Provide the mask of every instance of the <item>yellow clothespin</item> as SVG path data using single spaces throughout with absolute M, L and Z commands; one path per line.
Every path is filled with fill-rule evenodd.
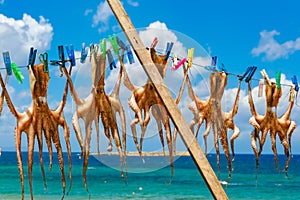
M 188 49 L 188 66 L 189 68 L 192 67 L 192 63 L 194 51 L 194 48 L 190 48 L 192 49 Z

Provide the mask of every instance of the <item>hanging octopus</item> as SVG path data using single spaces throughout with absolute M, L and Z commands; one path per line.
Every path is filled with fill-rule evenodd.
M 1 114 L 3 109 L 4 97 L 5 93 L 4 90 L 2 90 L 0 98 L 0 116 Z M 8 74 L 6 74 L 4 85 L 5 86 L 6 86 L 8 78 Z
M 100 116 L 104 128 L 104 132 L 108 140 L 108 146 L 107 151 L 112 151 L 112 137 L 113 138 L 120 156 L 121 177 L 126 181 L 126 178 L 123 173 L 123 153 L 125 156 L 126 146 L 124 143 L 126 143 L 125 116 L 124 111 L 119 98 L 119 93 L 122 71 L 122 64 L 118 79 L 111 95 L 106 95 L 104 88 L 104 82 L 106 66 L 106 58 L 101 54 L 97 56 L 98 46 L 91 45 L 90 52 L 91 56 L 92 76 L 92 91 L 84 100 L 80 99 L 74 87 L 74 86 L 71 78 L 64 67 L 64 71 L 70 86 L 71 94 L 76 105 L 76 110 L 73 115 L 72 120 L 72 124 L 79 144 L 84 158 L 83 169 L 83 173 L 84 187 L 88 193 L 86 175 L 90 150 L 91 130 L 93 120 L 96 128 L 98 154 L 100 154 L 99 139 L 99 116 Z M 124 149 L 124 154 L 122 151 L 122 147 L 119 135 L 118 127 L 116 121 L 116 113 L 119 113 L 122 125 L 122 133 Z M 85 127 L 85 137 L 83 142 L 79 119 L 83 119 Z M 126 161 L 124 158 L 124 166 Z M 111 138 L 110 132 L 111 131 L 112 136 Z M 123 61 L 122 57 L 121 61 Z
M 0 81 L 6 100 L 8 106 L 11 112 L 17 118 L 17 125 L 15 129 L 15 139 L 18 165 L 22 190 L 22 199 L 24 199 L 24 178 L 23 165 L 21 151 L 21 136 L 22 132 L 25 132 L 27 136 L 28 148 L 28 173 L 31 199 L 33 199 L 32 174 L 33 156 L 35 139 L 37 136 L 39 151 L 40 165 L 45 188 L 47 189 L 42 156 L 43 142 L 42 133 L 43 131 L 49 153 L 50 161 L 50 171 L 52 167 L 52 142 L 54 143 L 58 156 L 59 164 L 61 172 L 62 186 L 63 194 L 62 199 L 65 194 L 66 184 L 64 170 L 64 164 L 61 144 L 58 130 L 59 126 L 62 126 L 64 130 L 64 138 L 66 143 L 68 155 L 69 172 L 70 186 L 68 192 L 69 192 L 72 184 L 71 167 L 72 169 L 71 160 L 71 150 L 69 138 L 70 132 L 63 114 L 63 109 L 65 105 L 68 91 L 68 84 L 66 83 L 62 100 L 56 110 L 50 110 L 47 101 L 47 93 L 49 78 L 49 73 L 44 71 L 44 64 L 40 64 L 33 66 L 28 66 L 29 71 L 30 85 L 33 100 L 32 104 L 25 112 L 21 113 L 16 110 L 7 91 L 0 73 Z
M 258 159 L 262 151 L 268 133 L 269 131 L 272 143 L 272 148 L 274 155 L 274 160 L 277 171 L 278 169 L 278 161 L 276 145 L 276 135 L 278 134 L 280 140 L 284 148 L 285 156 L 286 154 L 287 159 L 284 171 L 287 172 L 288 167 L 290 159 L 290 155 L 289 151 L 290 147 L 290 141 L 292 134 L 296 127 L 296 123 L 290 119 L 290 115 L 294 104 L 294 89 L 292 86 L 290 93 L 290 104 L 284 114 L 278 118 L 276 113 L 279 100 L 282 95 L 282 89 L 277 87 L 276 88 L 276 84 L 270 81 L 268 76 L 264 70 L 262 70 L 261 73 L 265 80 L 266 84 L 265 90 L 266 100 L 266 111 L 265 115 L 261 115 L 257 113 L 253 101 L 251 87 L 251 83 L 248 84 L 249 102 L 250 106 L 250 110 L 253 116 L 250 118 L 249 122 L 254 128 L 251 134 L 252 147 L 256 158 L 256 168 L 258 168 Z M 259 144 L 259 149 L 258 151 L 257 144 L 257 140 Z
M 125 70 L 124 71 L 124 85 L 132 92 L 132 96 L 129 98 L 128 103 L 130 107 L 135 113 L 135 117 L 132 121 L 130 125 L 133 136 L 134 142 L 139 153 L 141 158 L 143 159 L 142 152 L 142 146 L 147 126 L 150 120 L 150 108 L 156 121 L 159 131 L 160 139 L 163 146 L 164 146 L 164 142 L 163 137 L 162 128 L 161 124 L 163 124 L 166 132 L 166 138 L 168 146 L 170 158 L 170 166 L 173 174 L 173 164 L 172 141 L 172 136 L 170 128 L 170 118 L 159 96 L 154 87 L 152 82 L 149 79 L 144 86 L 139 87 L 135 86 L 131 83 Z M 152 60 L 155 64 L 160 74 L 163 79 L 165 77 L 168 64 L 167 60 L 164 59 L 166 55 L 157 55 L 153 45 L 151 45 L 150 50 L 150 55 Z M 139 123 L 141 127 L 141 136 L 139 144 L 137 139 L 136 124 Z M 143 112 L 144 114 L 144 119 L 143 116 Z
M 238 104 L 240 89 L 240 81 L 239 83 L 237 92 L 234 104 L 232 109 L 228 112 L 223 112 L 221 106 L 221 101 L 227 82 L 227 76 L 225 72 L 215 72 L 210 74 L 210 96 L 208 100 L 204 101 L 202 100 L 194 93 L 189 77 L 187 77 L 188 92 L 190 97 L 194 102 L 189 105 L 189 108 L 192 112 L 194 116 L 190 124 L 190 128 L 194 133 L 194 127 L 197 123 L 197 128 L 195 136 L 198 137 L 198 132 L 204 120 L 206 123 L 205 131 L 203 137 L 204 137 L 205 153 L 207 153 L 207 137 L 212 127 L 214 134 L 214 144 L 216 151 L 217 155 L 217 159 L 218 171 L 220 173 L 220 162 L 219 139 L 220 139 L 228 163 L 229 177 L 231 176 L 232 167 L 231 166 L 231 161 L 235 161 L 234 160 L 235 156 L 234 145 L 234 140 L 239 136 L 240 132 L 239 128 L 234 124 L 233 117 L 237 114 L 238 108 Z M 227 128 L 233 130 L 233 134 L 230 139 L 230 143 L 233 159 L 231 160 L 230 155 L 228 144 L 227 133 Z

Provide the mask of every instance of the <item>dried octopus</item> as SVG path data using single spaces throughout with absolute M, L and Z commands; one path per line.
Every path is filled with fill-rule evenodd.
M 63 194 L 62 198 L 64 198 L 66 186 L 66 183 L 64 171 L 64 163 L 58 128 L 62 126 L 64 130 L 64 138 L 66 143 L 68 155 L 69 173 L 70 184 L 68 192 L 70 189 L 72 184 L 71 167 L 72 169 L 71 158 L 71 148 L 69 138 L 70 132 L 63 114 L 63 109 L 65 105 L 68 91 L 68 84 L 66 83 L 62 100 L 56 110 L 50 110 L 47 101 L 47 93 L 49 78 L 49 73 L 44 71 L 44 64 L 41 64 L 33 66 L 28 66 L 29 71 L 30 85 L 33 100 L 32 104 L 25 112 L 21 113 L 16 110 L 7 91 L 0 73 L 0 81 L 6 100 L 8 106 L 11 112 L 17 118 L 17 125 L 15 129 L 15 139 L 18 165 L 22 190 L 22 199 L 24 199 L 24 176 L 21 149 L 21 136 L 22 132 L 25 132 L 27 136 L 28 148 L 28 173 L 31 199 L 33 199 L 32 176 L 33 155 L 34 149 L 35 137 L 37 137 L 39 150 L 40 165 L 45 188 L 47 189 L 42 156 L 43 142 L 43 138 L 42 131 L 44 134 L 49 153 L 50 161 L 50 171 L 52 167 L 52 142 L 54 143 L 58 156 L 59 164 L 61 172 Z
M 214 144 L 216 151 L 217 155 L 217 159 L 218 171 L 220 173 L 220 162 L 219 139 L 220 139 L 228 163 L 229 177 L 231 176 L 232 167 L 231 166 L 231 161 L 235 161 L 234 160 L 235 155 L 234 146 L 234 140 L 239 136 L 240 132 L 239 128 L 234 124 L 233 117 L 237 114 L 240 89 L 240 81 L 239 83 L 237 92 L 234 104 L 232 109 L 228 112 L 223 112 L 221 106 L 221 101 L 225 88 L 227 84 L 227 76 L 225 72 L 215 72 L 210 74 L 210 96 L 208 100 L 204 101 L 202 100 L 194 93 L 189 77 L 187 77 L 188 92 L 190 97 L 194 102 L 189 105 L 189 109 L 193 112 L 194 117 L 191 122 L 190 125 L 191 130 L 194 132 L 194 127 L 197 123 L 197 128 L 195 136 L 198 137 L 198 132 L 204 120 L 206 123 L 205 131 L 203 137 L 204 137 L 205 153 L 207 153 L 207 137 L 212 127 L 214 134 Z M 231 160 L 230 155 L 228 144 L 227 133 L 227 128 L 233 130 L 233 134 L 230 139 L 230 143 L 233 159 Z
M 122 64 L 118 79 L 112 94 L 108 96 L 105 92 L 104 87 L 104 82 L 106 66 L 106 58 L 101 54 L 97 55 L 98 50 L 98 46 L 92 45 L 90 49 L 92 72 L 92 91 L 84 100 L 80 99 L 74 87 L 74 86 L 71 78 L 64 67 L 64 72 L 69 82 L 71 94 L 76 104 L 76 110 L 73 115 L 72 120 L 72 124 L 79 144 L 84 158 L 83 169 L 83 175 L 84 185 L 88 193 L 86 175 L 90 150 L 91 130 L 93 120 L 95 124 L 97 137 L 98 152 L 100 155 L 99 138 L 99 115 L 101 118 L 104 129 L 104 132 L 109 141 L 107 151 L 112 151 L 112 138 L 113 138 L 120 156 L 121 177 L 126 181 L 126 178 L 123 173 L 123 168 L 126 164 L 125 158 L 123 164 L 123 154 L 125 155 L 126 147 L 125 142 L 126 144 L 125 116 L 124 111 L 119 98 L 119 93 L 122 71 Z M 122 133 L 124 149 L 124 153 L 123 153 L 116 118 L 117 111 L 119 113 L 122 125 Z M 79 121 L 80 117 L 84 121 L 85 129 L 85 134 L 84 143 L 83 143 L 81 130 Z M 109 135 L 111 131 L 112 137 Z
M 142 152 L 142 146 L 147 126 L 150 120 L 150 108 L 155 119 L 158 127 L 161 142 L 164 147 L 164 143 L 162 129 L 162 123 L 166 132 L 166 138 L 168 146 L 170 158 L 170 166 L 172 170 L 172 176 L 174 172 L 172 146 L 172 136 L 170 126 L 170 118 L 159 96 L 154 87 L 152 82 L 149 79 L 144 86 L 139 87 L 135 86 L 131 83 L 125 70 L 124 71 L 124 85 L 132 92 L 132 96 L 129 98 L 128 103 L 130 107 L 135 113 L 135 117 L 132 121 L 130 125 L 133 136 L 134 142 L 139 153 L 141 158 L 143 159 Z M 162 78 L 164 78 L 167 70 L 168 64 L 167 60 L 165 60 L 165 55 L 157 55 L 153 45 L 152 47 L 151 45 L 150 50 L 151 59 L 155 64 Z M 141 137 L 138 145 L 136 126 L 137 123 L 139 123 L 141 128 Z M 142 117 L 144 112 L 144 118 Z
M 276 84 L 270 81 L 268 76 L 263 69 L 261 72 L 265 80 L 266 84 L 265 90 L 266 100 L 266 111 L 265 115 L 261 115 L 257 113 L 254 104 L 252 96 L 251 86 L 250 82 L 248 85 L 249 101 L 250 106 L 250 110 L 253 116 L 250 118 L 249 122 L 254 128 L 251 135 L 252 147 L 256 157 L 256 168 L 258 168 L 258 159 L 262 151 L 268 133 L 269 131 L 272 143 L 272 148 L 274 155 L 274 160 L 277 171 L 278 169 L 278 161 L 276 145 L 276 135 L 278 134 L 280 140 L 282 145 L 283 145 L 285 154 L 287 158 L 284 171 L 287 172 L 288 167 L 290 159 L 290 152 L 289 154 L 291 136 L 296 127 L 296 123 L 290 119 L 290 115 L 294 104 L 294 87 L 291 88 L 290 95 L 290 103 L 286 111 L 283 115 L 278 118 L 276 113 L 279 100 L 282 95 L 282 91 L 281 87 L 276 87 Z M 259 149 L 258 151 L 257 144 L 257 140 L 259 144 Z

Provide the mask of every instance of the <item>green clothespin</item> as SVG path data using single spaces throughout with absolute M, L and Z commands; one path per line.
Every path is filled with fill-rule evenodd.
M 101 40 L 100 41 L 100 50 L 102 54 L 102 58 L 105 59 L 106 59 L 106 38 L 105 38 Z
M 15 76 L 19 83 L 20 84 L 22 84 L 22 79 L 24 79 L 24 77 L 22 73 L 19 69 L 15 63 L 11 63 L 11 68 Z
M 117 56 L 119 53 L 118 45 L 117 41 L 116 36 L 114 33 L 113 36 L 109 36 L 109 39 L 113 49 L 114 52 Z
M 276 72 L 276 86 L 279 90 L 281 87 L 281 83 L 280 85 L 281 77 L 281 71 L 277 71 L 279 72 Z
M 45 53 L 39 54 L 39 58 L 40 62 L 44 64 L 44 72 L 48 72 L 48 55 L 45 51 Z

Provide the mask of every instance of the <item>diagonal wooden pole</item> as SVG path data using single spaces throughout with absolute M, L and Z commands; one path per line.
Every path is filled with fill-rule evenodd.
M 127 38 L 134 50 L 138 58 L 149 78 L 152 81 L 174 124 L 181 136 L 200 173 L 204 179 L 211 193 L 215 199 L 228 199 L 227 195 L 219 182 L 206 157 L 199 145 L 196 139 L 192 133 L 188 125 L 174 101 L 169 90 L 165 84 L 150 56 L 149 52 L 146 49 L 138 35 L 130 19 L 119 0 L 107 0 L 107 1 L 124 32 Z

